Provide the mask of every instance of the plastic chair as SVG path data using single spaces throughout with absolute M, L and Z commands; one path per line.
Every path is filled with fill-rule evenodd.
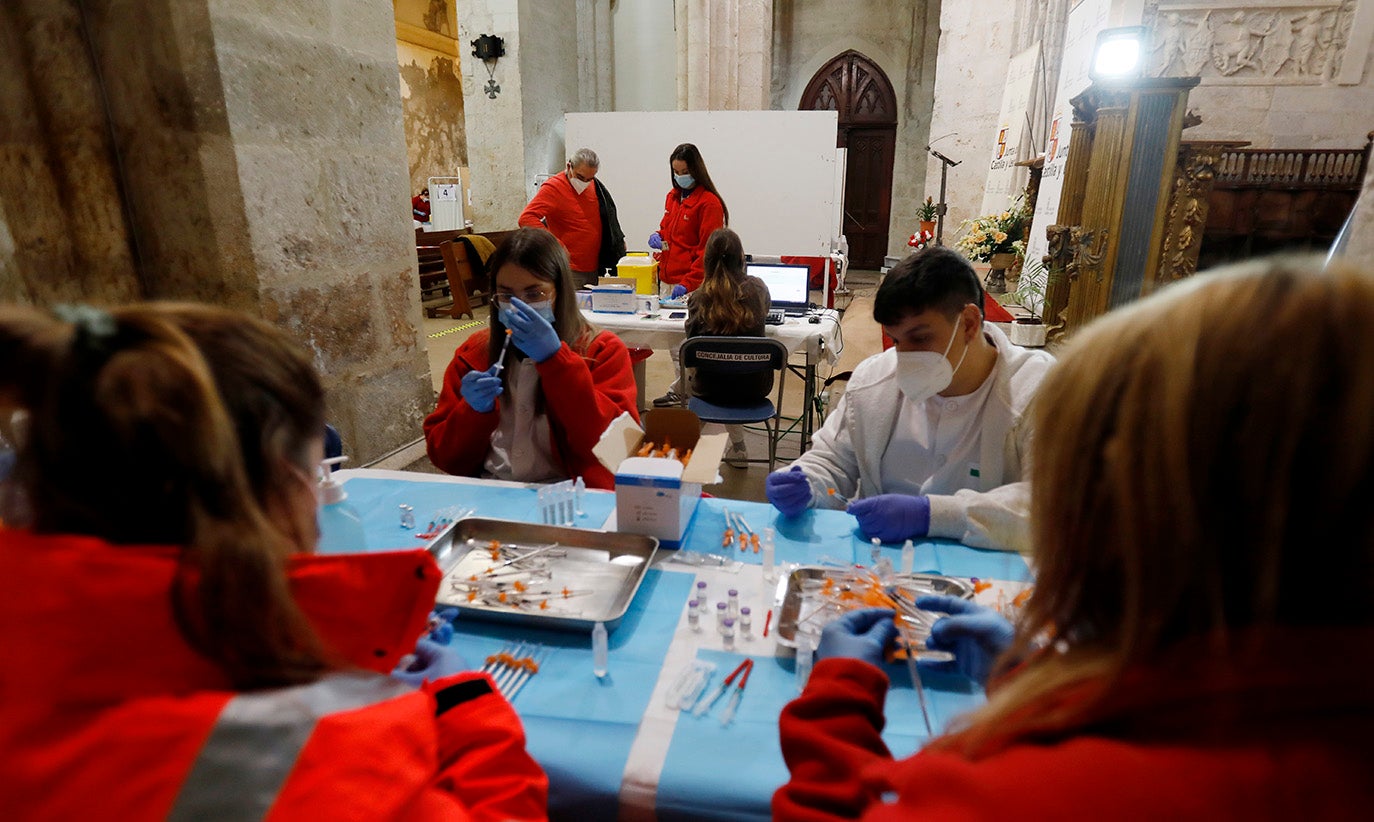
M 736 337 L 701 336 L 685 339 L 680 348 L 680 385 L 688 387 L 687 369 L 695 369 L 699 380 L 705 374 L 715 374 L 722 382 L 761 372 L 774 372 L 777 394 L 775 402 L 767 398 L 746 400 L 738 404 L 718 404 L 696 396 L 689 397 L 688 406 L 702 421 L 724 424 L 764 423 L 768 434 L 768 463 L 770 472 L 776 464 L 777 445 L 781 435 L 780 422 L 785 370 L 788 358 L 786 347 L 778 340 L 765 337 Z M 747 462 L 763 462 L 751 459 Z

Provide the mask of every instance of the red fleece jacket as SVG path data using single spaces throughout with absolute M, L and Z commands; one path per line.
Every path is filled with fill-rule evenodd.
M 665 212 L 660 225 L 660 233 L 664 246 L 659 262 L 659 277 L 662 282 L 684 285 L 689 292 L 697 290 L 704 278 L 704 248 L 711 233 L 724 225 L 724 211 L 720 198 L 697 185 L 682 197 L 676 188 L 669 192 L 665 201 Z

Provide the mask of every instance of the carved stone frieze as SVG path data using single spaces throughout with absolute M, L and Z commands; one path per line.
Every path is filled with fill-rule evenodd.
M 1320 84 L 1334 81 L 1349 46 L 1357 0 L 1291 0 L 1287 3 L 1239 6 L 1219 0 L 1203 3 L 1186 0 L 1156 0 L 1147 4 L 1143 21 L 1151 31 L 1151 51 L 1148 73 L 1152 76 L 1199 76 L 1208 84 Z M 1362 58 L 1367 48 L 1361 46 L 1357 58 Z

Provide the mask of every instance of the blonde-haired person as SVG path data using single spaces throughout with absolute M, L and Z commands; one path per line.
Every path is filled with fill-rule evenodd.
M 704 278 L 700 287 L 689 296 L 685 333 L 687 338 L 699 336 L 764 336 L 766 316 L 771 306 L 771 297 L 763 281 L 746 273 L 743 246 L 738 234 L 727 228 L 719 228 L 708 237 L 704 252 Z M 774 374 L 767 372 L 723 378 L 715 374 L 695 372 L 690 375 L 689 391 L 693 395 L 722 406 L 752 404 L 767 396 L 774 386 Z M 742 426 L 729 425 L 730 445 L 724 460 L 736 467 L 743 467 L 747 454 Z
M 428 454 L 433 465 L 451 474 L 525 482 L 554 481 L 582 476 L 589 487 L 612 490 L 615 479 L 591 451 L 610 422 L 626 411 L 638 420 L 637 391 L 626 346 L 613 332 L 597 330 L 580 314 L 566 250 L 548 230 L 522 227 L 499 246 L 488 261 L 494 301 L 487 330 L 476 333 L 459 347 L 445 373 L 436 408 L 423 422 Z
M 782 748 L 793 779 L 774 796 L 775 819 L 838 818 L 1326 819 L 1364 817 L 1374 797 L 1374 758 L 1369 745 L 1374 719 L 1374 519 L 1367 510 L 1374 487 L 1374 379 L 1363 331 L 1374 324 L 1374 276 L 1356 269 L 1321 271 L 1316 260 L 1276 260 L 1204 274 L 1093 323 L 1073 338 L 1037 396 L 1032 515 L 1038 580 L 1013 635 L 1000 633 L 987 609 L 965 609 L 936 623 L 932 645 L 953 650 L 962 670 L 982 669 L 999 651 L 987 703 L 910 759 L 894 762 L 879 736 L 887 677 L 874 663 L 891 639 L 891 612 L 865 611 L 827 630 L 811 682 L 781 717 Z
M 544 818 L 548 781 L 524 749 L 521 723 L 484 674 L 460 673 L 461 661 L 449 649 L 426 655 L 429 668 L 385 675 L 424 630 L 441 574 L 425 551 L 312 557 L 317 537 L 314 475 L 323 450 L 324 391 L 308 357 L 273 326 L 234 312 L 192 305 L 150 304 L 113 309 L 68 308 L 58 316 L 33 308 L 0 307 L 0 413 L 18 450 L 0 536 L 0 671 L 0 738 L 9 777 L 0 780 L 0 806 L 13 818 L 393 818 L 407 814 L 476 818 Z

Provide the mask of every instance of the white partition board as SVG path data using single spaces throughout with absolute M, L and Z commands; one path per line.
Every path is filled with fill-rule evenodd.
M 630 250 L 646 250 L 648 234 L 658 229 L 671 183 L 669 155 L 681 142 L 697 145 L 707 168 L 730 213 L 730 225 L 741 237 L 747 254 L 827 256 L 841 231 L 836 219 L 837 112 L 829 111 L 693 111 L 689 112 L 643 112 L 567 113 L 565 130 L 568 153 L 585 146 L 597 152 L 601 163 L 597 176 L 610 191 Z

